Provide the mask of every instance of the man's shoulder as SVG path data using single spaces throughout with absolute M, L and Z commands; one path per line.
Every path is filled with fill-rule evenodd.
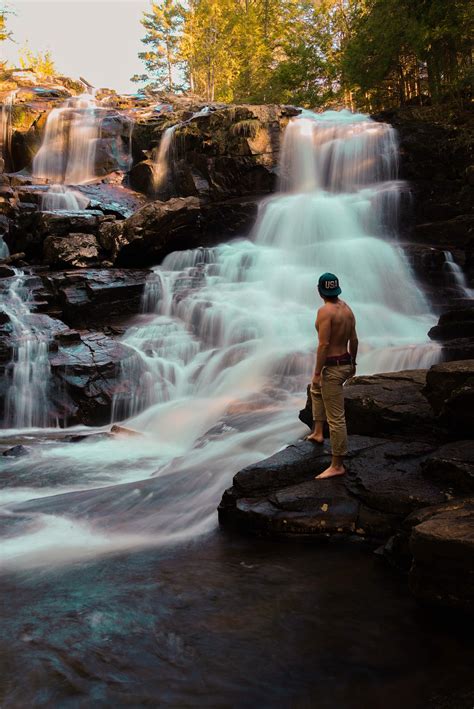
M 327 316 L 331 314 L 332 310 L 332 309 L 329 303 L 325 303 L 321 306 L 320 306 L 317 312 L 318 317 L 323 316 Z

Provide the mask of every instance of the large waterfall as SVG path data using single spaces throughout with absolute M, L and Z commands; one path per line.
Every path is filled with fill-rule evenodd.
M 395 239 L 398 205 L 404 186 L 396 180 L 397 140 L 391 128 L 362 116 L 331 112 L 319 115 L 306 113 L 289 124 L 282 155 L 282 192 L 264 203 L 253 236 L 216 247 L 170 254 L 152 274 L 144 298 L 144 312 L 123 339 L 135 352 L 122 375 L 136 384 L 133 398 L 117 394 L 114 410 L 115 419 L 123 419 L 140 434 L 123 440 L 96 438 L 76 446 L 50 443 L 35 461 L 35 475 L 64 471 L 39 491 L 17 488 L 7 499 L 17 501 L 44 498 L 26 505 L 29 514 L 40 513 L 33 526 L 22 531 L 22 539 L 8 539 L 0 552 L 4 562 L 32 564 L 83 557 L 105 551 L 190 539 L 215 527 L 215 506 L 237 470 L 270 454 L 304 432 L 296 414 L 304 401 L 316 349 L 315 317 L 320 301 L 315 288 L 319 274 L 331 270 L 339 276 L 344 296 L 356 312 L 360 342 L 359 373 L 427 366 L 437 360 L 440 350 L 425 335 L 435 320 Z

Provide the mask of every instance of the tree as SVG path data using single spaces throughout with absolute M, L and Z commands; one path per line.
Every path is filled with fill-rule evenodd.
M 12 34 L 7 28 L 7 18 L 11 11 L 9 11 L 5 6 L 0 9 L 0 42 L 4 41 L 11 38 Z
M 179 35 L 183 18 L 183 9 L 180 3 L 175 0 L 162 0 L 158 2 L 152 2 L 151 12 L 145 13 L 141 23 L 146 30 L 146 35 L 141 41 L 150 48 L 146 52 L 141 52 L 138 56 L 144 61 L 148 74 L 131 77 L 134 81 L 151 83 L 158 88 L 165 88 L 171 92 L 175 87 L 175 71 L 179 63 L 178 54 Z
M 37 74 L 44 77 L 53 76 L 56 72 L 55 65 L 50 51 L 49 50 L 33 52 L 27 44 L 20 50 L 19 57 L 19 62 L 22 69 L 32 69 Z

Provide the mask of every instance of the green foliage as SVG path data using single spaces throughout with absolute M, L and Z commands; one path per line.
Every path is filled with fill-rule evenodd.
M 53 76 L 56 72 L 55 66 L 52 57 L 51 52 L 47 50 L 43 52 L 39 51 L 35 53 L 26 45 L 20 50 L 19 59 L 21 68 L 26 69 L 30 69 L 40 76 L 46 77 Z
M 465 99 L 472 95 L 472 46 L 474 5 L 471 0 L 344 0 L 186 0 L 162 0 L 152 3 L 152 12 L 145 14 L 142 22 L 148 32 L 144 40 L 149 50 L 140 54 L 149 72 L 133 79 L 160 88 L 176 89 L 173 75 L 183 77 L 183 87 L 207 100 L 243 103 L 277 102 L 316 107 L 343 105 L 371 110 L 407 103 Z
M 151 12 L 145 13 L 141 22 L 146 31 L 145 37 L 141 40 L 147 47 L 146 51 L 140 53 L 139 57 L 143 60 L 148 74 L 132 76 L 132 81 L 145 83 L 152 88 L 165 88 L 171 92 L 175 87 L 175 69 L 178 64 L 178 55 L 179 37 L 183 16 L 183 10 L 180 3 L 175 0 L 161 0 L 161 2 L 151 2 Z

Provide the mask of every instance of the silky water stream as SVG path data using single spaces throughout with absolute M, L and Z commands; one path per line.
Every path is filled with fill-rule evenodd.
M 319 273 L 330 269 L 339 275 L 344 295 L 356 312 L 361 343 L 360 372 L 430 366 L 440 354 L 425 336 L 435 319 L 396 242 L 398 205 L 405 186 L 396 180 L 397 141 L 391 128 L 356 115 L 332 112 L 319 115 L 306 113 L 288 125 L 283 151 L 281 193 L 264 204 L 253 236 L 216 247 L 172 254 L 150 274 L 141 314 L 123 338 L 134 353 L 121 373 L 136 384 L 133 397 L 117 394 L 112 417 L 140 433 L 131 438 L 111 438 L 98 432 L 78 443 L 67 442 L 49 429 L 5 432 L 5 447 L 15 440 L 32 446 L 27 458 L 3 459 L 0 492 L 1 564 L 6 591 L 3 616 L 9 644 L 0 649 L 6 705 L 71 706 L 92 700 L 100 706 L 142 705 L 179 706 L 316 706 L 320 707 L 421 706 L 417 701 L 464 679 L 469 670 L 463 659 L 464 637 L 452 638 L 441 622 L 434 632 L 429 621 L 419 617 L 403 586 L 358 549 L 302 548 L 236 539 L 217 532 L 216 505 L 237 470 L 275 452 L 305 432 L 297 419 L 315 353 L 314 317 L 319 301 L 314 287 Z M 441 680 L 438 669 L 448 663 L 451 675 Z M 422 658 L 427 633 L 430 637 L 431 651 Z

